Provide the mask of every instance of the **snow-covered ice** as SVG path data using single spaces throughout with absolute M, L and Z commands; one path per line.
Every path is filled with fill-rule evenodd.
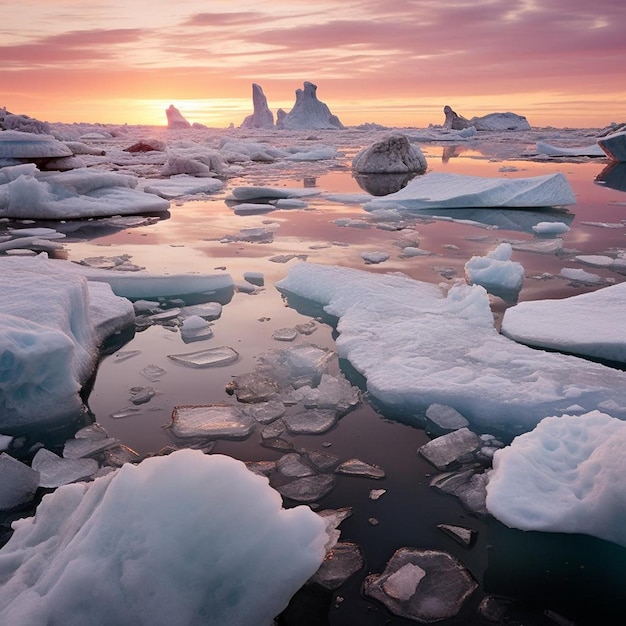
M 495 295 L 510 296 L 515 300 L 522 287 L 524 278 L 524 268 L 520 263 L 511 260 L 512 246 L 508 243 L 501 243 L 493 250 L 488 252 L 486 256 L 473 256 L 465 265 L 465 274 L 468 284 L 475 284 L 483 286 L 487 291 Z
M 338 318 L 336 343 L 340 357 L 346 358 L 367 380 L 368 391 L 379 400 L 393 407 L 407 410 L 424 409 L 435 403 L 451 405 L 471 423 L 481 428 L 502 428 L 515 434 L 533 428 L 544 416 L 564 413 L 571 404 L 578 403 L 589 412 L 606 400 L 613 400 L 618 407 L 626 407 L 626 373 L 570 356 L 541 352 L 516 343 L 496 331 L 486 292 L 481 286 L 454 286 L 445 297 L 438 287 L 401 276 L 379 275 L 353 269 L 302 263 L 291 268 L 287 277 L 277 284 L 281 291 L 296 294 L 323 305 L 326 312 Z
M 294 593 L 320 567 L 328 538 L 325 521 L 306 506 L 283 510 L 280 496 L 268 486 L 268 480 L 247 470 L 243 463 L 222 455 L 207 455 L 195 450 L 182 450 L 166 456 L 147 459 L 138 465 L 127 464 L 118 470 L 89 484 L 81 483 L 60 487 L 55 493 L 45 496 L 34 517 L 14 522 L 15 533 L 0 552 L 0 620 L 7 624 L 41 624 L 61 621 L 67 626 L 116 624 L 122 626 L 140 624 L 160 625 L 213 623 L 247 626 L 269 625 Z
M 626 470 L 626 422 L 609 416 L 599 411 L 593 411 L 583 415 L 566 415 L 545 418 L 534 430 L 519 436 L 509 446 L 495 453 L 487 487 L 487 508 L 494 516 L 508 526 L 528 530 L 590 534 L 626 546 L 626 530 L 623 523 L 626 507 L 624 495 L 623 477 Z
M 598 139 L 597 142 L 600 147 L 612 160 L 620 162 L 626 162 L 626 131 L 623 130 Z
M 488 207 L 543 207 L 575 204 L 576 200 L 572 188 L 564 175 L 560 173 L 524 178 L 487 178 L 437 172 L 431 172 L 413 179 L 401 190 L 368 203 L 363 207 L 369 211 L 399 204 L 411 210 L 426 209 Z
M 562 147 L 556 146 L 542 142 L 537 142 L 536 147 L 537 154 L 544 154 L 548 156 L 578 156 L 601 157 L 607 156 L 604 151 L 598 144 L 593 144 L 589 146 L 577 147 Z
M 626 316 L 626 282 L 586 293 L 561 299 L 541 300 L 520 303 L 514 307 L 507 309 L 502 320 L 502 333 L 514 340 L 533 346 L 619 362 L 626 362 L 626 333 L 623 322 Z

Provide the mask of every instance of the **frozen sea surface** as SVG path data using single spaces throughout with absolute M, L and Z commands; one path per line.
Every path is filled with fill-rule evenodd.
M 211 294 L 170 293 L 138 313 L 136 327 L 114 337 L 104 351 L 97 371 L 84 390 L 88 413 L 79 413 L 65 431 L 25 433 L 8 451 L 29 463 L 38 441 L 61 456 L 64 441 L 79 427 L 97 420 L 112 438 L 146 456 L 165 448 L 195 446 L 265 467 L 277 489 L 294 495 L 293 480 L 313 480 L 281 475 L 271 464 L 295 453 L 308 468 L 316 460 L 315 483 L 326 494 L 311 504 L 321 509 L 353 507 L 353 514 L 340 525 L 341 540 L 361 547 L 367 564 L 337 588 L 317 593 L 305 588 L 280 623 L 302 625 L 296 609 L 311 600 L 322 622 L 340 626 L 414 623 L 389 613 L 384 606 L 360 593 L 367 572 L 383 572 L 395 551 L 403 547 L 445 551 L 464 564 L 479 585 L 463 606 L 460 616 L 440 624 L 485 624 L 478 607 L 494 596 L 507 596 L 508 619 L 524 623 L 553 626 L 552 613 L 579 625 L 626 622 L 626 604 L 621 594 L 626 573 L 626 551 L 617 544 L 588 536 L 516 531 L 490 517 L 473 515 L 456 499 L 428 486 L 438 470 L 416 451 L 438 432 L 424 412 L 408 416 L 363 394 L 361 402 L 319 435 L 289 431 L 283 418 L 301 414 L 303 401 L 298 389 L 265 400 L 270 406 L 246 440 L 182 438 L 170 427 L 174 406 L 238 405 L 231 386 L 233 380 L 258 380 L 261 354 L 307 344 L 336 352 L 334 320 L 309 301 L 283 297 L 275 287 L 298 261 L 353 268 L 377 274 L 399 273 L 445 289 L 464 280 L 465 264 L 473 257 L 485 257 L 503 243 L 512 245 L 511 261 L 525 268 L 518 302 L 563 298 L 597 290 L 599 285 L 568 277 L 563 268 L 583 269 L 615 283 L 626 282 L 623 259 L 626 255 L 626 175 L 604 157 L 537 154 L 537 142 L 573 148 L 593 144 L 598 130 L 539 129 L 512 133 L 482 133 L 453 142 L 435 132 L 406 129 L 406 135 L 430 140 L 417 142 L 428 162 L 428 172 L 511 178 L 564 174 L 574 191 L 577 203 L 565 209 L 436 209 L 407 212 L 398 207 L 368 213 L 363 203 L 409 181 L 351 176 L 352 157 L 392 131 L 230 131 L 217 129 L 177 131 L 129 126 L 110 139 L 88 140 L 106 154 L 81 155 L 89 168 L 128 174 L 162 187 L 167 154 L 158 152 L 130 154 L 123 149 L 144 138 L 159 137 L 183 157 L 194 152 L 189 143 L 212 153 L 240 141 L 238 161 L 222 162 L 221 187 L 199 177 L 199 186 L 179 187 L 167 214 L 40 222 L 0 221 L 0 233 L 14 242 L 16 229 L 49 228 L 65 235 L 50 255 L 76 262 L 93 258 L 121 273 L 133 265 L 159 275 L 231 275 L 233 280 Z M 238 353 L 238 360 L 216 367 L 191 367 L 168 357 L 196 353 L 227 346 Z M 180 329 L 191 314 L 210 321 L 212 333 L 190 345 L 184 342 Z M 384 470 L 384 478 L 338 474 L 332 468 L 353 459 Z M 346 360 L 336 358 L 325 364 L 327 376 L 341 374 L 365 392 L 365 382 Z M 442 524 L 475 531 L 475 541 L 466 548 L 436 527 Z M 76 141 L 90 129 L 74 125 L 55 128 L 58 138 Z M 218 319 L 184 307 L 204 305 L 209 301 L 222 306 Z M 150 385 L 154 392 L 145 403 L 132 404 L 133 389 Z M 508 302 L 493 295 L 491 303 L 497 329 Z M 245 199 L 231 200 L 235 189 L 269 189 L 261 199 L 246 190 Z M 250 160 L 241 149 L 265 147 L 266 160 Z M 9 538 L 8 521 L 27 514 L 28 508 L 6 515 L 2 538 Z M 299 162 L 283 156 L 297 153 L 330 157 Z M 261 210 L 236 211 L 240 203 L 262 202 Z M 374 488 L 386 491 L 377 501 L 368 496 Z M 590 258 L 610 260 L 592 267 L 583 261 Z M 263 276 L 262 285 L 245 281 L 249 275 Z M 281 207 L 279 198 L 297 198 Z M 380 263 L 366 262 L 374 251 Z M 27 236 L 51 235 L 45 230 Z

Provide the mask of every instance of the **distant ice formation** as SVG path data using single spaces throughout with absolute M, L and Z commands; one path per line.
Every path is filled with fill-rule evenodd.
M 517 114 L 508 112 L 502 113 L 493 113 L 480 117 L 473 117 L 470 121 L 470 125 L 475 127 L 477 131 L 517 131 L 530 130 L 531 127 L 526 118 Z
M 191 128 L 191 124 L 186 120 L 182 114 L 174 105 L 170 105 L 166 111 L 166 115 L 168 124 L 168 128 L 173 129 L 184 129 Z
M 353 170 L 358 173 L 379 174 L 399 174 L 424 172 L 427 168 L 426 158 L 419 147 L 410 143 L 407 137 L 401 134 L 394 134 L 376 142 L 360 151 L 354 158 L 352 164 Z
M 487 508 L 495 517 L 508 526 L 525 530 L 577 533 L 592 535 L 626 546 L 626 527 L 623 522 L 626 512 L 626 501 L 624 497 L 623 478 L 626 471 L 626 422 L 596 410 L 585 414 L 544 418 L 535 429 L 514 439 L 511 445 L 495 453 L 487 487 Z
M 99 624 L 168 626 L 172 624 L 227 624 L 241 626 L 269 625 L 286 606 L 292 596 L 321 565 L 329 540 L 326 521 L 304 505 L 284 510 L 280 495 L 270 487 L 266 478 L 249 471 L 243 463 L 222 455 L 208 455 L 196 450 L 180 450 L 168 456 L 149 458 L 136 465 L 128 463 L 116 471 L 89 483 L 68 484 L 45 496 L 34 517 L 15 521 L 13 536 L 0 552 L 0 621 L 4 624 Z
M 274 116 L 268 106 L 267 99 L 260 85 L 253 83 L 252 86 L 253 114 L 246 117 L 242 123 L 241 128 L 250 129 L 257 128 L 264 129 L 274 127 Z
M 50 134 L 51 130 L 50 124 L 22 114 L 20 115 L 8 112 L 6 108 L 0 108 L 0 130 L 11 130 L 35 134 Z
M 453 130 L 462 130 L 468 128 L 471 124 L 468 120 L 463 117 L 458 115 L 448 104 L 443 109 L 445 117 L 443 128 Z
M 316 94 L 317 86 L 310 82 L 304 81 L 304 90 L 300 89 L 296 89 L 296 100 L 292 110 L 283 116 L 279 116 L 278 121 L 280 127 L 293 130 L 300 129 L 344 129 L 343 125 L 337 117 L 331 113 L 329 107 L 318 99 Z

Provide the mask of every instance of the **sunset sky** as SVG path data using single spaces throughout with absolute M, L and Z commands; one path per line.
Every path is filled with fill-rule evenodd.
M 146 124 L 165 125 L 165 109 L 173 103 L 189 121 L 215 126 L 238 125 L 252 110 L 251 83 L 260 83 L 274 114 L 278 108 L 292 109 L 295 91 L 306 79 L 318 85 L 317 94 L 346 125 L 374 122 L 397 126 L 424 126 L 442 123 L 445 103 L 467 118 L 497 111 L 511 111 L 526 116 L 532 126 L 600 126 L 626 121 L 626 3 L 622 0 L 296 0 L 64 0 L 23 0 L 19 2 L 0 2 L 0 107 L 47 121 Z

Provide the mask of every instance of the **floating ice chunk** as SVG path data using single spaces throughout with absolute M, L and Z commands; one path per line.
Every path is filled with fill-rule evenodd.
M 257 372 L 253 372 L 239 376 L 228 385 L 227 391 L 235 394 L 239 402 L 252 403 L 266 402 L 273 398 L 278 394 L 279 386 L 273 378 L 266 374 Z
M 140 371 L 143 376 L 152 382 L 158 382 L 162 376 L 168 372 L 162 368 L 154 364 L 149 364 Z
M 580 283 L 591 285 L 603 285 L 615 283 L 615 280 L 611 278 L 605 278 L 597 274 L 591 273 L 579 268 L 563 268 L 560 272 L 560 274 L 563 278 Z
M 3 452 L 0 455 L 0 510 L 10 510 L 27 503 L 32 500 L 40 482 L 40 475 L 38 471 L 32 469 L 23 463 Z
M 429 256 L 433 255 L 433 253 L 429 251 L 422 249 L 418 247 L 411 246 L 407 246 L 402 249 L 402 255 L 406 257 Z
M 469 124 L 478 131 L 519 131 L 531 129 L 530 125 L 525 117 L 511 112 L 497 112 L 478 117 L 474 117 L 469 120 Z
M 143 387 L 139 386 L 137 387 L 132 387 L 130 390 L 130 401 L 135 405 L 145 404 L 151 400 L 156 394 L 156 390 L 152 387 Z
M 337 415 L 335 411 L 331 409 L 309 409 L 297 413 L 284 416 L 283 419 L 288 431 L 292 434 L 321 434 L 331 429 L 337 422 Z
M 540 239 L 528 241 L 514 242 L 511 243 L 513 250 L 517 251 L 528 252 L 543 254 L 557 254 L 563 249 L 563 239 L 559 237 L 556 237 L 552 239 Z
M 181 337 L 184 342 L 187 343 L 204 340 L 211 338 L 214 334 L 210 324 L 202 317 L 192 315 L 184 319 L 180 327 Z
M 106 466 L 118 468 L 127 463 L 137 463 L 141 461 L 141 457 L 132 449 L 120 444 L 106 449 L 103 453 Z
M 568 148 L 555 146 L 544 142 L 536 142 L 536 150 L 538 154 L 543 154 L 549 156 L 578 156 L 601 157 L 606 156 L 605 152 L 600 146 L 596 144 L 580 147 L 572 147 Z
M 361 254 L 362 259 L 364 260 L 366 264 L 378 264 L 383 262 L 389 259 L 389 254 L 385 252 L 365 252 Z
M 431 404 L 426 411 L 426 417 L 438 427 L 445 430 L 456 430 L 467 427 L 469 424 L 467 420 L 457 411 L 452 407 L 440 404 Z
M 561 234 L 569 231 L 570 227 L 566 224 L 562 222 L 540 222 L 532 227 L 533 232 L 544 235 L 549 234 Z
M 363 567 L 364 563 L 363 553 L 357 544 L 349 542 L 337 542 L 328 553 L 319 569 L 311 579 L 314 582 L 320 585 L 326 589 L 333 590 L 339 587 Z
M 626 131 L 619 131 L 621 132 L 614 133 L 601 138 L 597 139 L 597 143 L 601 148 L 612 160 L 620 162 L 626 162 Z
M 0 433 L 0 452 L 9 449 L 10 446 L 14 439 L 14 437 L 6 435 L 1 435 Z
M 316 472 L 308 465 L 302 461 L 301 456 L 297 453 L 289 453 L 281 457 L 277 463 L 277 470 L 284 476 L 294 478 L 300 478 L 315 475 Z
M 137 406 L 128 406 L 121 409 L 117 410 L 110 414 L 110 419 L 123 419 L 137 415 L 142 411 Z
M 501 335 L 495 328 L 488 297 L 483 287 L 462 285 L 453 286 L 445 296 L 436 286 L 396 275 L 381 275 L 352 269 L 303 263 L 292 267 L 286 278 L 276 284 L 281 291 L 302 296 L 322 305 L 327 313 L 338 318 L 336 343 L 340 357 L 345 358 L 366 378 L 368 391 L 380 401 L 393 408 L 422 411 L 434 403 L 446 404 L 458 410 L 470 423 L 479 427 L 500 428 L 516 434 L 532 428 L 546 415 L 563 413 L 565 408 L 575 403 L 589 411 L 596 408 L 601 401 L 613 400 L 620 406 L 626 406 L 626 373 L 572 356 L 542 352 L 520 345 Z
M 308 203 L 302 200 L 296 199 L 286 199 L 280 199 L 270 202 L 278 209 L 286 210 L 291 209 L 306 209 L 309 205 Z
M 262 368 L 266 371 L 283 387 L 291 385 L 297 388 L 307 385 L 313 387 L 318 385 L 322 376 L 330 362 L 336 355 L 330 350 L 311 344 L 300 344 L 289 348 L 280 350 L 275 350 L 262 354 L 259 358 Z
M 165 180 L 159 179 L 152 179 L 144 181 L 143 190 L 144 192 L 153 194 L 169 200 L 183 196 L 201 194 L 208 194 L 213 193 L 222 189 L 224 185 L 219 179 L 211 178 L 200 178 L 184 174 L 180 174 Z
M 481 442 L 478 436 L 467 428 L 461 428 L 452 432 L 434 439 L 419 448 L 419 452 L 438 469 L 443 470 L 463 458 L 474 453 L 480 447 Z
M 387 490 L 383 489 L 372 489 L 374 490 L 370 490 L 369 497 L 369 498 L 373 500 L 377 500 L 385 494 Z
M 272 339 L 279 341 L 284 341 L 289 342 L 293 341 L 297 338 L 298 334 L 297 330 L 293 328 L 282 328 L 274 331 L 272 335 Z
M 0 158 L 24 159 L 31 160 L 56 157 L 69 157 L 73 155 L 72 150 L 65 144 L 56 140 L 53 136 L 45 134 L 36 134 L 29 132 L 23 132 L 15 130 L 4 130 L 0 135 Z
M 31 468 L 39 472 L 40 476 L 39 485 L 45 488 L 56 488 L 60 486 L 88 478 L 94 474 L 98 469 L 98 463 L 93 459 L 69 459 L 60 457 L 45 448 L 40 448 L 33 459 Z
M 197 368 L 202 368 L 222 366 L 238 361 L 239 353 L 232 348 L 225 346 L 212 348 L 195 352 L 175 355 L 168 355 L 168 357 L 175 362 L 188 367 Z
M 95 422 L 96 423 L 91 424 L 80 429 L 75 433 L 74 438 L 79 439 L 101 440 L 108 438 L 108 434 L 106 431 L 99 423 Z
M 303 402 L 306 407 L 315 407 L 323 409 L 332 409 L 338 414 L 344 414 L 352 408 L 359 404 L 360 400 L 360 390 L 354 386 L 343 376 L 334 376 L 324 373 L 317 387 L 304 386 L 299 389 Z
M 486 178 L 436 172 L 432 172 L 411 180 L 404 188 L 397 192 L 368 203 L 363 208 L 369 211 L 399 204 L 411 210 L 444 208 L 503 207 L 542 207 L 575 204 L 576 200 L 573 191 L 564 175 L 559 173 L 526 178 Z
M 238 439 L 245 438 L 251 433 L 254 427 L 254 423 L 241 409 L 228 405 L 183 405 L 174 407 L 170 428 L 175 435 L 181 437 L 234 438 Z
M 359 459 L 350 459 L 340 464 L 335 471 L 338 474 L 353 476 L 359 476 L 376 479 L 380 479 L 385 478 L 385 473 L 384 469 L 376 465 L 370 464 Z
M 626 284 L 622 283 L 592 292 L 557 300 L 543 300 L 521 303 L 514 307 L 507 309 L 502 320 L 502 333 L 510 338 L 532 346 L 540 347 L 618 362 L 626 362 L 626 330 L 622 321 L 626 316 Z
M 5 624 L 67 623 L 68 614 L 74 624 L 94 624 L 103 619 L 109 624 L 148 624 L 160 626 L 206 622 L 207 615 L 213 623 L 251 626 L 271 623 L 293 595 L 319 567 L 325 555 L 326 522 L 307 507 L 284 510 L 279 495 L 267 485 L 267 479 L 248 471 L 243 463 L 222 455 L 206 455 L 194 450 L 181 450 L 166 456 L 147 459 L 138 465 L 129 465 L 88 485 L 68 485 L 45 497 L 34 517 L 14 523 L 15 532 L 0 554 L 3 561 L 3 584 L 0 590 L 0 620 Z M 93 555 L 98 554 L 98 567 L 94 568 Z M 51 586 L 49 572 L 57 572 Z
M 295 501 L 308 503 L 317 501 L 332 491 L 335 485 L 335 479 L 332 475 L 322 474 L 320 475 L 312 476 L 296 479 L 288 483 L 276 486 L 275 488 L 279 493 L 285 497 Z
M 486 257 L 473 256 L 465 265 L 465 275 L 468 283 L 482 285 L 488 292 L 499 295 L 504 292 L 515 294 L 513 299 L 517 299 L 517 295 L 521 289 L 524 277 L 524 269 L 521 264 L 510 260 L 512 252 L 511 243 L 500 243 L 496 249 L 488 253 Z
M 626 531 L 623 522 L 626 509 L 622 479 L 626 470 L 626 457 L 623 453 L 626 437 L 626 422 L 611 417 L 597 410 L 583 415 L 544 418 L 534 430 L 514 439 L 510 446 L 499 451 L 495 454 L 487 488 L 487 507 L 494 516 L 508 526 L 528 530 L 590 534 L 626 546 Z
M 264 274 L 261 272 L 254 272 L 250 271 L 248 272 L 244 272 L 243 276 L 244 280 L 254 285 L 259 286 L 264 286 Z
M 454 617 L 459 613 L 465 602 L 478 586 L 466 568 L 455 558 L 446 552 L 431 550 L 420 550 L 413 548 L 400 548 L 393 555 L 382 574 L 372 574 L 366 577 L 363 588 L 364 594 L 380 601 L 395 615 L 428 623 Z M 385 589 L 386 584 L 394 595 L 390 595 Z M 399 572 L 403 572 L 398 577 L 391 578 Z M 405 569 L 408 564 L 413 567 Z M 409 594 L 412 588 L 414 593 Z M 421 572 L 426 572 L 422 577 Z
M 281 417 L 285 414 L 286 408 L 282 401 L 278 400 L 272 400 L 260 403 L 250 406 L 246 412 L 258 422 L 262 424 L 268 424 L 273 422 Z
M 101 439 L 75 438 L 65 442 L 63 450 L 63 458 L 68 459 L 79 459 L 96 456 L 108 448 L 112 447 L 120 443 L 117 439 L 108 437 Z
M 596 267 L 602 267 L 609 268 L 614 262 L 614 258 L 604 255 L 578 255 L 574 258 L 578 261 L 585 264 Z
M 475 531 L 471 529 L 459 526 L 446 524 L 438 524 L 437 528 L 456 541 L 456 542 L 465 547 L 470 547 L 474 542 L 476 535 Z
M 219 318 L 222 313 L 222 305 L 217 302 L 210 302 L 182 307 L 180 313 L 180 317 L 184 319 L 184 318 L 192 316 L 197 316 L 207 320 L 214 320 Z
M 243 203 L 237 204 L 232 206 L 233 212 L 237 215 L 252 215 L 271 212 L 277 209 L 273 204 L 256 202 L 258 203 L 249 202 L 251 203 Z
M 316 161 L 334 159 L 340 155 L 337 149 L 331 146 L 320 146 L 312 149 L 299 150 L 284 158 L 285 161 Z

